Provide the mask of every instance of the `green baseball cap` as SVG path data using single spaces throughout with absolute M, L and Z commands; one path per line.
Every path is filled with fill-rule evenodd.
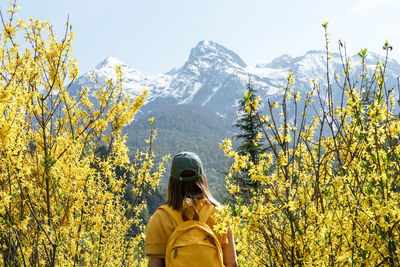
M 195 153 L 191 152 L 181 152 L 174 156 L 171 167 L 171 177 L 176 180 L 183 181 L 193 181 L 200 177 L 203 173 L 203 168 L 202 163 L 200 159 Z M 193 171 L 194 175 L 187 177 L 182 177 L 181 174 L 185 171 Z

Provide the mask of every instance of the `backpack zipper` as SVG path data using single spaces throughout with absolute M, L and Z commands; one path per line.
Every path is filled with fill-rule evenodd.
M 209 235 L 208 235 L 202 240 L 209 240 L 213 246 L 216 246 L 216 243 L 213 237 Z

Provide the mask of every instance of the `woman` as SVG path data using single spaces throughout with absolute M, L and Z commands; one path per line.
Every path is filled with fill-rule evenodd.
M 199 220 L 199 211 L 210 210 L 211 215 L 217 211 L 218 204 L 211 194 L 209 190 L 207 181 L 200 158 L 195 153 L 189 152 L 180 152 L 173 159 L 171 167 L 171 173 L 169 181 L 166 205 L 158 208 L 149 221 L 146 236 L 146 254 L 149 258 L 148 267 L 160 267 L 165 266 L 165 261 L 167 245 L 168 241 L 178 224 L 176 221 L 176 216 L 172 216 L 168 210 L 179 212 L 178 214 L 182 216 L 182 221 L 193 220 Z M 222 249 L 223 257 L 223 264 L 228 267 L 237 266 L 236 253 L 232 233 L 229 228 L 226 234 L 216 236 Z M 214 225 L 213 216 L 210 215 L 206 223 L 212 230 Z

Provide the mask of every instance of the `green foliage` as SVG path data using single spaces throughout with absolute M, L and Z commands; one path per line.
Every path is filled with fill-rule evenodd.
M 151 125 L 153 126 L 154 122 L 154 117 L 152 117 L 148 119 Z
M 363 59 L 364 61 L 367 56 L 367 48 L 364 49 L 361 49 L 359 53 L 356 54 Z

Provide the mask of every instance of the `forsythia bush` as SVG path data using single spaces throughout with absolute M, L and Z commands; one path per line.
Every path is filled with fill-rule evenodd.
M 337 84 L 343 93 L 341 99 L 333 99 L 329 65 L 330 55 L 327 49 L 327 90 L 320 90 L 318 81 L 313 81 L 313 91 L 307 94 L 302 103 L 294 88 L 295 77 L 290 71 L 287 87 L 283 89 L 282 101 L 278 103 L 267 103 L 268 115 L 257 114 L 259 121 L 264 127 L 263 134 L 269 147 L 269 152 L 262 154 L 256 164 L 233 150 L 229 139 L 222 143 L 226 155 L 235 160 L 226 179 L 231 194 L 235 195 L 241 189 L 231 182 L 233 175 L 248 167 L 251 180 L 259 182 L 260 187 L 252 191 L 250 204 L 240 204 L 241 198 L 236 199 L 240 206 L 225 209 L 227 214 L 234 214 L 223 223 L 232 225 L 238 245 L 239 259 L 243 266 L 400 266 L 400 146 L 399 142 L 400 128 L 399 116 L 395 114 L 396 103 L 393 89 L 387 88 L 385 80 L 386 60 L 379 62 L 370 72 L 365 63 L 367 51 L 361 50 L 361 74 L 355 79 L 352 64 L 347 57 L 343 56 L 343 73 L 334 75 Z M 248 111 L 256 111 L 257 101 L 247 101 Z M 287 114 L 288 105 L 293 106 L 296 113 L 293 120 L 293 114 Z M 392 47 L 386 42 L 384 48 L 388 52 Z
M 15 2 L 10 5 L 7 18 L 2 15 L 3 26 L 0 37 L 0 231 L 0 266 L 71 266 L 93 265 L 110 266 L 140 266 L 143 234 L 131 235 L 132 226 L 143 230 L 139 215 L 146 203 L 137 200 L 148 187 L 155 187 L 163 170 L 163 162 L 154 172 L 152 149 L 137 154 L 132 165 L 128 159 L 125 137 L 121 135 L 121 128 L 131 121 L 146 99 L 147 91 L 133 99 L 123 95 L 121 70 L 117 68 L 117 81 L 108 81 L 93 92 L 84 87 L 72 96 L 68 91 L 78 74 L 77 62 L 70 59 L 72 36 L 68 23 L 64 37 L 59 41 L 49 23 L 31 19 L 24 21 L 17 18 Z M 132 182 L 136 203 L 126 203 L 123 199 L 128 178 Z M 126 174 L 117 179 L 115 169 L 124 169 Z M 95 93 L 97 100 L 93 104 L 89 95 Z M 155 137 L 153 133 L 149 142 Z

